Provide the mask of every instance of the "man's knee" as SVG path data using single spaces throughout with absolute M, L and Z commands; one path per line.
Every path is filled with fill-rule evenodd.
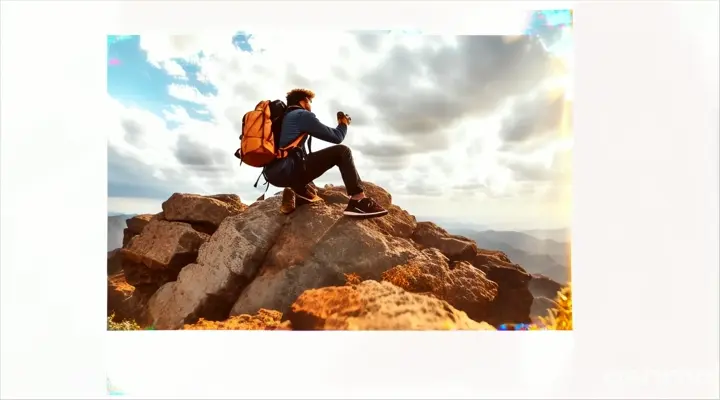
M 341 144 L 339 144 L 334 146 L 333 145 L 336 156 L 337 157 L 342 160 L 343 159 L 348 159 L 352 160 L 352 154 L 351 150 L 348 146 Z
M 337 149 L 338 153 L 345 155 L 352 155 L 351 150 L 348 146 L 341 144 L 337 144 L 339 145 L 335 145 L 336 149 Z

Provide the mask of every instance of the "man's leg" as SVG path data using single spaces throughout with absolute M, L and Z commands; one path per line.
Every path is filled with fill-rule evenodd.
M 298 198 L 310 201 L 312 196 L 308 191 L 307 185 L 334 166 L 339 168 L 347 193 L 351 197 L 344 214 L 350 216 L 371 218 L 385 215 L 389 212 L 370 199 L 366 197 L 363 190 L 360 178 L 355 166 L 350 149 L 343 145 L 336 145 L 307 155 L 305 162 L 305 169 L 302 176 L 292 188 Z
M 304 170 L 296 180 L 292 188 L 299 197 L 309 200 L 306 186 L 313 181 L 321 176 L 330 169 L 336 165 L 339 169 L 349 197 L 363 197 L 363 191 L 360 178 L 354 164 L 351 151 L 347 146 L 341 145 L 335 145 L 312 153 L 306 156 Z

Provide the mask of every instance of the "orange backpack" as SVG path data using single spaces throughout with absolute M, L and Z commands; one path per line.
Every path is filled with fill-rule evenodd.
M 301 135 L 296 141 L 283 148 L 279 148 L 279 137 L 283 118 L 287 109 L 286 104 L 280 100 L 271 101 L 263 100 L 256 105 L 255 109 L 246 113 L 242 121 L 242 132 L 240 136 L 240 146 L 234 154 L 241 162 L 254 167 L 264 167 L 274 160 L 280 158 L 285 158 L 291 149 L 297 147 L 305 135 Z

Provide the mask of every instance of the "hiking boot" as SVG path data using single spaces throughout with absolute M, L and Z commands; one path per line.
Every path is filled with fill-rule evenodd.
M 297 190 L 293 189 L 295 197 L 295 206 L 298 207 L 302 205 L 322 201 L 322 198 L 319 197 L 314 190 L 313 190 L 307 185 L 301 190 Z
M 282 200 L 280 209 L 281 213 L 286 214 L 286 215 L 291 213 L 295 210 L 296 206 L 296 200 L 294 192 L 290 188 L 285 188 L 282 193 Z
M 356 200 L 350 199 L 347 207 L 344 212 L 344 215 L 354 217 L 374 218 L 383 216 L 388 214 L 388 211 L 369 198 L 367 197 L 360 200 Z

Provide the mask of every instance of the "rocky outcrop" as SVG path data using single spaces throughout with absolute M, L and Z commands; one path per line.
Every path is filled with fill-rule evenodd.
M 448 259 L 436 248 L 424 249 L 421 256 L 413 259 L 407 264 L 397 266 L 383 273 L 383 279 L 410 292 L 428 295 L 446 301 L 454 307 L 465 312 L 471 318 L 477 321 L 487 321 L 493 323 L 500 323 L 495 316 L 490 315 L 491 305 L 498 293 L 498 285 L 488 279 L 482 271 L 463 261 L 450 264 Z
M 287 318 L 291 322 L 293 330 L 495 330 L 491 325 L 474 321 L 463 312 L 457 310 L 446 302 L 427 296 L 410 293 L 387 282 L 366 281 L 354 286 L 328 287 L 306 291 L 293 303 Z
M 487 329 L 505 323 L 529 323 L 533 296 L 528 287 L 532 277 L 521 267 L 512 263 L 503 252 L 481 249 L 471 239 L 451 234 L 431 222 L 421 222 L 392 202 L 392 196 L 381 187 L 366 182 L 366 193 L 390 211 L 385 217 L 365 220 L 344 217 L 342 212 L 349 200 L 343 186 L 313 188 L 324 201 L 300 206 L 285 215 L 280 209 L 282 196 L 276 195 L 246 206 L 234 195 L 201 196 L 188 194 L 175 194 L 163 203 L 163 212 L 143 219 L 148 221 L 117 254 L 123 267 L 123 280 L 138 293 L 148 294 L 138 306 L 143 312 L 133 311 L 158 329 L 226 329 L 307 330 L 330 329 Z
M 172 222 L 161 220 L 152 220 L 143 230 L 141 234 L 132 238 L 128 244 L 120 250 L 123 260 L 123 268 L 128 283 L 134 286 L 147 285 L 158 287 L 168 282 L 175 280 L 182 268 L 195 261 L 200 246 L 209 239 L 209 235 L 196 231 L 187 223 Z
M 231 311 L 231 315 L 251 314 L 262 308 L 278 310 L 285 313 L 298 296 L 305 290 L 343 284 L 345 273 L 355 273 L 366 279 L 380 280 L 383 272 L 397 265 L 405 263 L 420 254 L 410 240 L 390 235 L 392 229 L 383 226 L 376 220 L 358 220 L 343 217 L 342 212 L 346 204 L 321 202 L 301 207 L 287 217 L 285 226 L 266 256 L 257 276 L 241 294 Z M 320 189 L 318 193 L 321 197 L 328 196 L 326 191 Z M 411 226 L 413 221 L 408 217 L 404 222 Z M 400 220 L 403 216 L 398 213 L 393 216 Z
M 196 263 L 186 266 L 179 275 L 177 281 L 166 284 L 157 291 L 149 302 L 149 312 L 157 329 L 175 329 L 187 324 L 193 323 L 200 318 L 215 320 L 227 318 L 230 308 L 242 289 L 257 273 L 265 258 L 268 251 L 274 243 L 285 221 L 279 210 L 280 202 L 279 198 L 273 198 L 255 203 L 242 214 L 226 218 L 212 237 L 200 250 Z M 248 314 L 255 314 L 259 308 Z
M 126 220 L 126 227 L 123 232 L 123 247 L 127 245 L 132 238 L 140 234 L 148 223 L 153 218 L 154 214 L 140 214 Z
M 232 317 L 224 321 L 212 321 L 201 318 L 196 324 L 187 324 L 182 328 L 185 330 L 292 330 L 289 321 L 282 321 L 282 313 L 274 310 L 270 310 L 260 309 L 256 315 L 248 315 L 246 314 Z
M 242 213 L 247 207 L 241 201 L 238 195 L 224 194 L 205 196 L 190 194 L 175 193 L 169 199 L 162 203 L 163 217 L 166 221 L 185 222 L 191 224 L 196 230 L 210 234 L 214 233 L 225 218 Z
M 504 253 L 497 251 L 479 249 L 473 241 L 462 236 L 452 235 L 442 228 L 431 222 L 419 222 L 412 236 L 413 240 L 419 248 L 439 250 L 447 258 L 450 265 L 460 262 L 466 262 L 484 273 L 484 278 L 497 284 L 497 291 L 492 301 L 488 306 L 484 314 L 487 321 L 497 326 L 503 323 L 526 323 L 530 322 L 529 314 L 533 298 L 527 286 L 531 276 L 521 267 L 512 263 Z M 477 310 L 472 311 L 459 307 L 473 316 L 477 315 Z

